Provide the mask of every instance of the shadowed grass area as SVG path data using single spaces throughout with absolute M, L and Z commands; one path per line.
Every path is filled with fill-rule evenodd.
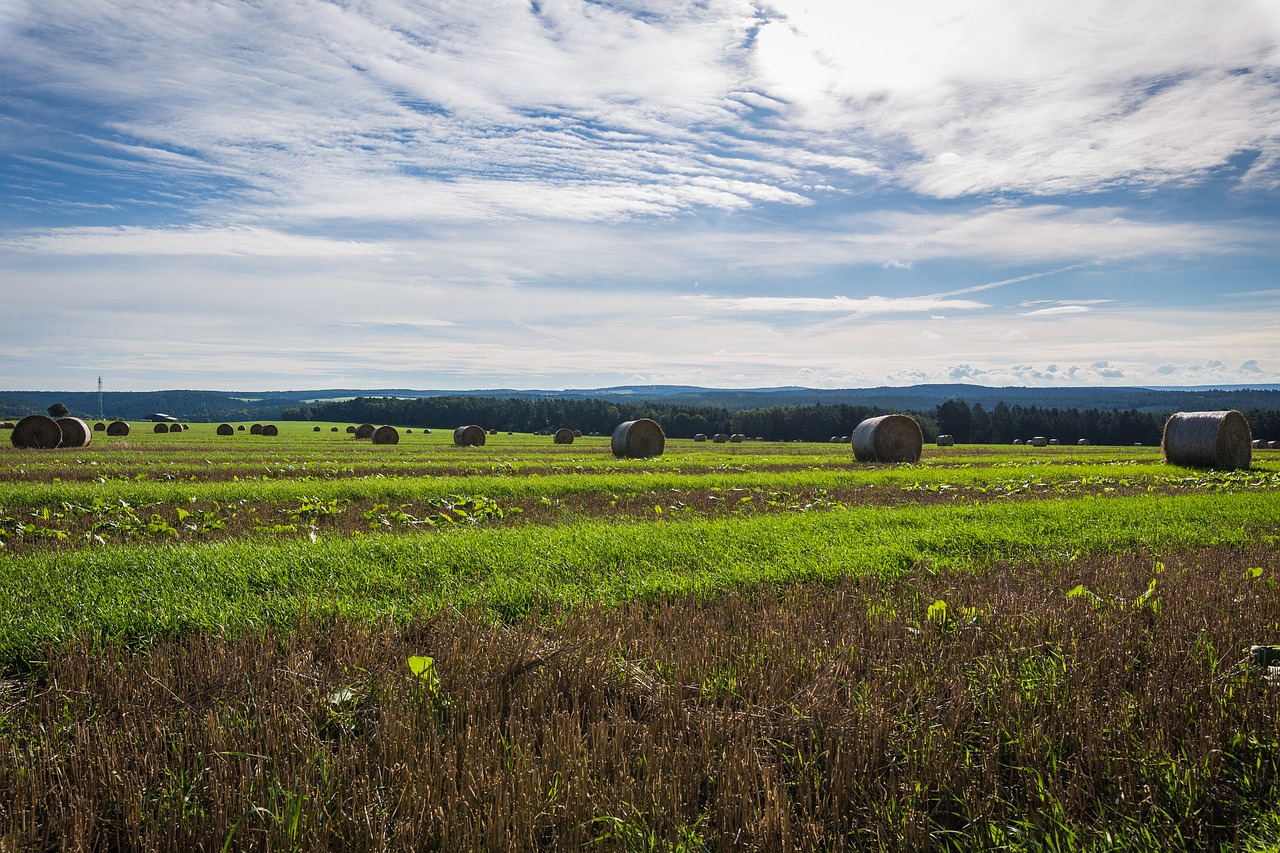
M 916 570 L 780 588 L 767 583 L 719 595 L 602 607 L 551 608 L 510 624 L 491 621 L 488 609 L 447 609 L 403 623 L 302 618 L 291 630 L 208 631 L 131 646 L 85 633 L 42 651 L 39 675 L 0 683 L 0 849 L 677 850 L 1261 850 L 1274 843 L 1280 781 L 1280 684 L 1246 659 L 1248 646 L 1280 632 L 1276 547 L 1250 546 L 1126 552 L 999 564 L 971 574 Z

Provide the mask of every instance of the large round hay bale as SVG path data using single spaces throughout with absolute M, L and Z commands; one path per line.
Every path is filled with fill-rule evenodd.
M 554 444 L 572 444 L 575 437 L 573 431 L 567 428 L 560 428 L 554 433 L 553 440 Z
M 167 434 L 169 431 L 168 424 L 164 423 L 156 423 L 153 428 L 153 433 L 158 434 L 162 433 Z
M 268 424 L 263 426 L 261 434 L 269 437 L 278 436 L 279 431 L 277 426 L 273 424 Z
M 707 437 L 704 433 L 699 433 L 694 436 L 693 440 L 698 443 L 707 442 Z
M 103 422 L 96 422 L 93 427 L 95 432 L 100 431 L 105 431 L 107 425 Z
M 79 418 L 69 416 L 56 419 L 57 423 L 63 434 L 59 447 L 84 447 L 90 445 L 92 437 L 92 430 L 86 422 Z
M 107 425 L 106 432 L 108 436 L 127 436 L 130 432 L 130 426 L 127 422 L 121 421 L 114 421 Z
M 393 445 L 398 444 L 400 437 L 398 431 L 392 426 L 388 425 L 384 425 L 377 428 L 373 433 L 371 437 L 373 443 L 381 445 Z
M 611 447 L 615 456 L 630 458 L 644 458 L 662 455 L 665 448 L 665 435 L 660 425 L 652 419 L 641 418 L 620 423 L 612 432 Z
M 1171 415 L 1165 423 L 1161 445 L 1166 462 L 1177 465 L 1228 469 L 1251 467 L 1251 431 L 1247 420 L 1239 411 L 1229 411 L 1179 412 Z
M 917 422 L 907 415 L 891 414 L 863 420 L 854 430 L 851 441 L 856 460 L 866 462 L 915 462 L 919 460 L 923 446 L 923 434 Z
M 1267 443 L 1268 449 L 1280 449 L 1280 441 L 1272 440 Z
M 730 435 L 723 433 L 718 433 L 713 435 L 713 443 L 725 443 L 729 441 Z
M 173 433 L 176 432 L 182 432 L 184 429 L 183 425 L 179 423 L 171 423 L 169 426 L 169 432 Z
M 487 432 L 481 427 L 477 425 L 469 425 L 465 426 L 461 426 L 455 429 L 453 438 L 455 445 L 464 447 L 471 446 L 484 446 L 486 442 Z
M 220 436 L 229 436 L 234 435 L 235 430 L 230 423 L 221 423 L 216 430 L 216 434 Z
M 30 415 L 19 420 L 14 427 L 11 436 L 13 447 L 27 449 L 50 449 L 58 447 L 62 441 L 63 435 L 62 430 L 55 419 L 44 415 Z
M 254 435 L 262 435 L 263 425 L 254 423 L 250 428 L 249 432 Z
M 360 440 L 371 439 L 376 428 L 373 424 L 365 423 L 357 427 L 354 431 L 354 437 Z
M 936 442 L 936 446 L 941 447 L 947 447 L 954 446 L 955 441 L 953 435 L 948 434 L 937 435 Z

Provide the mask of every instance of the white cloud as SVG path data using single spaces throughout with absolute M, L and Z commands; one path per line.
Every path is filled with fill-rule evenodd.
M 1055 316 L 1069 314 L 1087 313 L 1090 309 L 1083 305 L 1059 305 L 1052 307 L 1034 310 L 1021 315 L 1027 317 L 1048 316 Z

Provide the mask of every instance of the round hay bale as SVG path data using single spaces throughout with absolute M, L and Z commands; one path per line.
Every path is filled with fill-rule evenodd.
M 553 440 L 554 444 L 573 444 L 575 437 L 573 431 L 567 428 L 560 428 L 554 433 Z
M 190 429 L 190 424 L 187 424 L 183 423 L 185 424 L 181 424 L 181 429 L 184 431 Z
M 261 434 L 269 437 L 278 436 L 279 431 L 277 426 L 273 424 L 268 424 L 263 426 Z
M 1267 446 L 1268 442 L 1260 439 L 1253 439 L 1250 446 L 1254 449 L 1262 449 Z
M 245 431 L 246 427 L 242 424 L 237 426 L 237 431 Z
M 10 430 L 14 428 L 14 423 L 5 421 L 7 422 L 0 423 L 0 429 L 6 429 Z
M 660 425 L 652 419 L 642 418 L 620 423 L 613 431 L 611 439 L 611 449 L 615 456 L 630 458 L 646 458 L 662 455 L 665 448 L 665 435 Z
M 173 433 L 176 432 L 182 432 L 184 428 L 181 423 L 171 423 L 169 426 L 169 432 Z
M 346 433 L 350 434 L 354 434 L 356 431 L 356 427 L 354 426 L 348 426 L 346 429 Z
M 1280 441 L 1272 440 L 1268 442 L 1268 449 L 1280 449 Z
M 220 436 L 229 436 L 234 435 L 235 429 L 228 423 L 221 423 L 216 430 L 216 434 Z
M 454 432 L 453 438 L 455 445 L 464 447 L 473 446 L 485 446 L 487 433 L 483 428 L 477 425 L 459 426 Z
M 936 446 L 941 447 L 947 447 L 954 446 L 954 437 L 949 434 L 943 434 L 936 437 Z
M 833 435 L 829 437 L 829 443 L 840 443 L 840 436 Z
M 95 432 L 101 431 L 105 431 L 107 425 L 103 422 L 96 422 L 93 428 Z
M 707 437 L 704 433 L 699 433 L 694 436 L 693 440 L 696 442 L 702 443 L 707 441 Z
M 1251 431 L 1247 420 L 1239 411 L 1229 411 L 1181 412 L 1170 415 L 1164 426 L 1161 446 L 1167 463 L 1178 465 L 1227 469 L 1251 467 Z
M 127 422 L 121 421 L 114 421 L 107 425 L 106 432 L 108 436 L 128 436 L 130 431 L 130 426 Z
M 1048 444 L 1050 446 L 1060 446 L 1060 440 L 1055 438 L 1049 439 Z
M 431 430 L 428 428 L 423 428 L 422 433 L 425 434 L 431 434 Z
M 410 434 L 414 433 L 412 428 L 408 428 L 405 430 L 406 434 Z
M 339 432 L 339 428 L 335 426 L 331 428 L 331 432 Z
M 1082 438 L 1077 441 L 1077 446 L 1089 446 L 1091 443 L 1089 439 L 1085 438 Z
M 256 435 L 261 435 L 263 428 L 262 424 L 258 424 L 254 423 L 250 428 L 249 433 Z
M 68 416 L 55 420 L 62 432 L 60 447 L 83 447 L 91 445 L 92 431 L 88 424 L 82 419 Z
M 313 432 L 319 432 L 321 431 L 321 427 L 319 426 L 314 426 L 313 428 Z
M 1013 441 L 1013 445 L 1018 446 L 1024 445 L 1024 441 L 1021 439 L 1014 439 Z
M 582 430 L 576 429 L 572 431 L 575 438 L 579 438 L 583 436 Z
M 168 433 L 168 425 L 163 423 L 156 423 L 153 428 L 153 431 L 155 434 Z
M 730 437 L 730 443 L 743 443 L 746 439 L 745 434 L 732 434 Z
M 14 447 L 26 449 L 50 449 L 58 447 L 63 439 L 62 430 L 56 420 L 44 415 L 30 415 L 19 420 L 12 430 L 11 441 Z
M 713 436 L 713 443 L 725 443 L 729 441 L 729 435 L 722 433 L 718 433 Z
M 354 437 L 359 440 L 371 439 L 376 429 L 374 425 L 366 423 L 362 424 L 354 430 Z
M 1035 436 L 1028 442 L 1031 446 L 1038 447 L 1044 447 L 1048 446 L 1048 439 L 1043 436 Z
M 398 444 L 400 437 L 398 431 L 392 426 L 384 425 L 377 428 L 373 433 L 371 437 L 373 443 L 381 445 L 393 445 Z
M 923 434 L 917 422 L 907 415 L 891 414 L 864 420 L 854 430 L 851 441 L 856 460 L 866 462 L 915 462 L 919 460 L 923 445 Z
M 490 435 L 497 435 L 499 431 L 498 430 L 497 428 L 493 428 L 488 431 L 489 436 Z

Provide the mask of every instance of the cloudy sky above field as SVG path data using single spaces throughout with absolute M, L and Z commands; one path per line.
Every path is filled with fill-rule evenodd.
M 5 0 L 0 22 L 0 389 L 92 390 L 101 374 L 107 389 L 556 388 L 658 383 L 735 387 L 858 387 L 958 381 L 989 385 L 1222 385 L 1280 383 L 1280 5 L 1272 0 L 1177 0 L 922 2 L 679 0 L 272 0 Z

